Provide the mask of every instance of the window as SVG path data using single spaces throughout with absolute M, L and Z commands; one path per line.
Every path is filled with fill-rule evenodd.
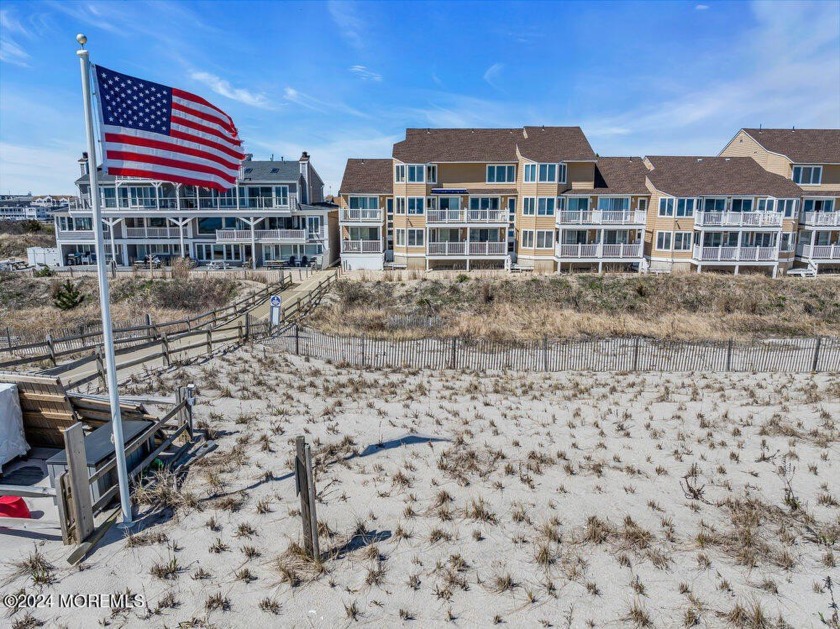
M 833 199 L 805 199 L 803 205 L 803 212 L 833 212 Z
M 422 165 L 407 165 L 407 181 L 410 183 L 425 183 L 425 166 L 421 164 Z
M 757 210 L 760 212 L 773 212 L 775 209 L 775 199 L 769 198 L 765 199 L 763 198 L 758 200 L 757 205 Z
M 742 198 L 733 198 L 732 201 L 731 212 L 751 212 L 753 200 L 749 198 L 746 199 Z
M 669 197 L 664 197 L 659 199 L 659 217 L 669 216 L 673 216 L 674 212 L 674 199 Z
M 783 213 L 784 217 L 788 218 L 792 217 L 794 213 L 795 201 L 794 199 L 780 199 L 776 201 L 776 203 L 778 212 Z
M 647 210 L 648 200 L 646 199 L 639 199 L 638 202 L 638 210 L 642 211 L 646 211 Z
M 583 212 L 588 211 L 589 207 L 589 197 L 569 197 L 567 203 L 567 210 L 571 212 Z
M 524 165 L 524 182 L 529 183 L 536 182 L 537 174 L 537 164 L 531 163 Z
M 426 197 L 426 211 L 435 210 L 437 209 L 437 205 L 438 201 L 437 197 Z
M 426 181 L 429 183 L 437 183 L 437 165 L 433 164 L 426 165 Z
M 460 209 L 460 197 L 453 196 L 451 197 L 440 197 L 438 201 L 439 209 L 442 210 L 456 210 L 456 211 Z
M 818 185 L 821 183 L 822 175 L 822 166 L 793 166 L 793 181 L 796 183 L 806 185 Z
M 539 182 L 545 182 L 552 183 L 557 182 L 557 164 L 539 164 L 539 171 L 538 169 L 539 177 Z
M 521 233 L 521 247 L 526 248 L 533 248 L 534 244 L 534 230 L 523 230 Z
M 691 249 L 692 241 L 692 232 L 684 231 L 674 233 L 674 251 L 688 251 Z
M 424 233 L 425 233 L 423 229 L 408 229 L 408 247 L 420 247 L 424 246 Z
M 486 180 L 487 183 L 511 183 L 515 182 L 515 166 L 511 165 L 487 165 Z
M 551 197 L 540 197 L 538 200 L 538 212 L 537 212 L 539 216 L 553 216 L 555 211 L 555 198 Z
M 222 217 L 206 217 L 204 218 L 198 218 L 198 233 L 203 234 L 215 234 L 215 230 L 222 229 Z
M 666 251 L 671 250 L 671 232 L 662 231 L 658 231 L 656 234 L 656 249 Z
M 274 186 L 275 200 L 275 206 L 280 207 L 284 207 L 289 205 L 289 186 Z
M 557 212 L 559 212 L 564 211 L 565 207 L 565 200 L 567 200 L 563 197 L 557 197 L 556 202 L 556 208 Z
M 535 209 L 536 199 L 533 197 L 523 197 L 523 215 L 530 216 L 535 215 Z
M 396 164 L 395 167 L 395 182 L 406 182 L 406 166 L 403 164 Z
M 470 210 L 499 210 L 499 197 L 470 197 Z
M 598 197 L 598 210 L 605 211 L 625 211 L 629 210 L 630 204 L 630 197 Z
M 406 197 L 396 197 L 395 202 L 396 200 L 396 214 L 402 215 L 406 214 Z
M 691 198 L 681 198 L 677 200 L 676 217 L 689 217 L 693 216 L 694 212 L 695 203 L 695 199 Z
M 394 212 L 394 202 L 393 198 L 387 198 L 386 201 L 386 213 L 391 216 Z
M 549 249 L 553 247 L 553 240 L 554 232 L 547 230 L 538 230 L 536 233 L 536 248 L 541 249 Z
M 516 197 L 508 197 L 508 208 L 509 218 L 512 223 L 515 217 L 516 207 Z
M 369 197 L 349 197 L 349 205 L 350 209 L 378 209 L 379 198 L 375 196 Z
M 785 252 L 789 252 L 794 250 L 795 240 L 795 234 L 787 232 L 783 232 L 781 236 L 780 251 Z
M 725 209 L 726 200 L 723 198 L 705 198 L 703 201 L 703 212 L 723 212 Z
M 409 197 L 407 200 L 407 214 L 412 215 L 420 215 L 424 214 L 425 197 Z
M 406 229 L 395 229 L 396 239 L 396 246 L 405 246 L 405 241 Z

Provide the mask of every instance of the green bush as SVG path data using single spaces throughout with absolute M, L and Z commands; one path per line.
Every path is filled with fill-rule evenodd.
M 78 307 L 84 300 L 84 296 L 69 278 L 57 287 L 54 296 L 54 305 L 62 311 L 67 311 Z

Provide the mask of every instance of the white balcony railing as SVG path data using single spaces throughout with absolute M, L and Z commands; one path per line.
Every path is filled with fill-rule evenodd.
M 636 259 L 641 257 L 642 253 L 642 245 L 638 243 L 634 244 L 614 244 L 592 243 L 590 244 L 558 244 L 555 248 L 555 254 L 559 258 L 602 259 Z
M 492 256 L 507 255 L 507 242 L 471 241 L 469 244 L 469 256 Z
M 801 222 L 806 225 L 813 226 L 840 226 L 840 212 L 803 212 Z
M 427 224 L 442 223 L 466 223 L 465 211 L 460 209 L 446 209 L 444 210 L 429 210 L 427 213 Z
M 342 210 L 341 219 L 344 222 L 382 222 L 382 209 L 348 209 L 346 208 Z
M 94 241 L 94 232 L 91 230 L 58 230 L 58 236 L 60 240 L 73 240 Z
M 778 259 L 776 247 L 745 247 L 729 246 L 713 247 L 694 245 L 693 250 L 693 258 L 698 261 L 726 262 L 761 261 L 774 261 Z
M 342 253 L 382 253 L 383 249 L 381 241 L 377 240 L 343 240 L 341 246 Z
M 705 226 L 722 227 L 778 227 L 782 225 L 783 217 L 783 213 L 779 212 L 709 212 L 702 211 L 695 213 L 694 217 L 696 226 L 701 227 Z
M 427 248 L 428 255 L 441 255 L 464 256 L 466 249 L 466 241 L 453 241 L 451 242 L 429 242 Z
M 167 227 L 125 227 L 125 237 L 131 239 L 160 238 L 180 238 L 180 232 L 179 228 Z M 188 236 L 188 231 L 184 230 L 184 235 Z
M 266 243 L 278 243 L 282 242 L 295 243 L 306 243 L 307 231 L 303 229 L 275 229 L 273 230 L 254 230 L 253 234 L 255 242 Z M 216 230 L 216 242 L 233 243 L 250 243 L 252 239 L 252 234 L 251 230 Z
M 587 210 L 585 211 L 562 211 L 557 213 L 556 222 L 557 226 L 568 225 L 635 225 L 644 226 L 646 221 L 646 215 L 645 211 L 637 210 L 617 211 Z
M 467 221 L 471 223 L 507 223 L 509 219 L 507 211 L 499 209 L 471 209 L 467 211 Z
M 828 245 L 813 245 L 800 243 L 797 247 L 796 255 L 810 259 L 833 260 L 840 260 L 840 244 Z
M 99 197 L 101 209 L 111 210 L 120 209 L 131 211 L 216 209 L 221 211 L 261 209 L 266 210 L 290 210 L 297 207 L 297 194 L 290 194 L 285 197 L 228 197 L 184 196 L 179 198 L 169 197 L 130 200 Z M 71 203 L 69 208 L 71 212 L 79 210 L 89 210 L 91 206 L 89 198 L 85 197 L 82 201 Z

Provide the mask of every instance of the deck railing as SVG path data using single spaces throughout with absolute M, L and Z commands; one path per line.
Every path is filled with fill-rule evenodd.
M 840 260 L 840 244 L 828 245 L 813 245 L 801 243 L 797 246 L 796 255 L 811 259 L 817 259 Z
M 778 257 L 776 247 L 744 247 L 728 246 L 714 247 L 694 245 L 693 252 L 693 259 L 700 261 L 735 262 L 748 261 L 775 261 Z
M 556 224 L 560 226 L 565 225 L 638 225 L 643 226 L 646 221 L 646 215 L 645 211 L 636 210 L 616 211 L 590 210 L 583 211 L 562 211 L 557 213 L 556 218 Z
M 341 219 L 344 222 L 380 222 L 383 216 L 382 209 L 377 208 L 371 209 L 348 209 L 346 208 L 342 210 Z
M 377 240 L 343 240 L 341 244 L 341 249 L 342 253 L 383 253 L 383 246 L 381 241 Z
M 304 229 L 274 229 L 272 230 L 253 230 L 254 238 L 256 242 L 264 243 L 269 242 L 278 242 L 305 243 L 307 236 L 307 231 Z M 233 243 L 240 243 L 238 242 L 250 243 L 252 239 L 251 230 L 216 230 L 216 242 Z
M 801 222 L 806 225 L 815 226 L 840 226 L 840 211 L 836 212 L 803 212 Z
M 727 227 L 731 226 L 736 227 L 778 227 L 782 225 L 783 217 L 783 213 L 779 212 L 733 212 L 729 211 L 721 212 L 710 212 L 700 211 L 695 214 L 695 225 L 699 227 L 705 226 L 720 227 L 722 226 Z
M 598 259 L 618 258 L 623 259 L 631 259 L 640 258 L 642 254 L 642 248 L 641 244 L 613 244 L 593 243 L 591 244 L 557 244 L 555 250 L 556 256 L 560 258 L 567 258 L 571 259 L 578 258 L 585 259 L 589 258 Z

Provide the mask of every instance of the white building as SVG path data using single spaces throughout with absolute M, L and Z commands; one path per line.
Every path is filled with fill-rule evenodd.
M 204 264 L 213 261 L 224 261 L 233 265 L 261 266 L 270 261 L 282 261 L 293 266 L 314 264 L 319 267 L 330 266 L 339 256 L 337 207 L 323 202 L 323 183 L 305 152 L 298 161 L 255 161 L 249 154 L 242 164 L 236 186 L 222 194 L 214 190 L 154 180 L 118 177 L 100 173 L 98 178 L 107 254 L 115 250 L 118 264 L 128 265 L 154 254 L 163 261 L 184 255 Z M 80 160 L 81 176 L 76 182 L 80 193 L 81 204 L 56 215 L 56 242 L 65 265 L 87 257 L 94 250 L 94 235 L 92 229 L 86 152 Z

